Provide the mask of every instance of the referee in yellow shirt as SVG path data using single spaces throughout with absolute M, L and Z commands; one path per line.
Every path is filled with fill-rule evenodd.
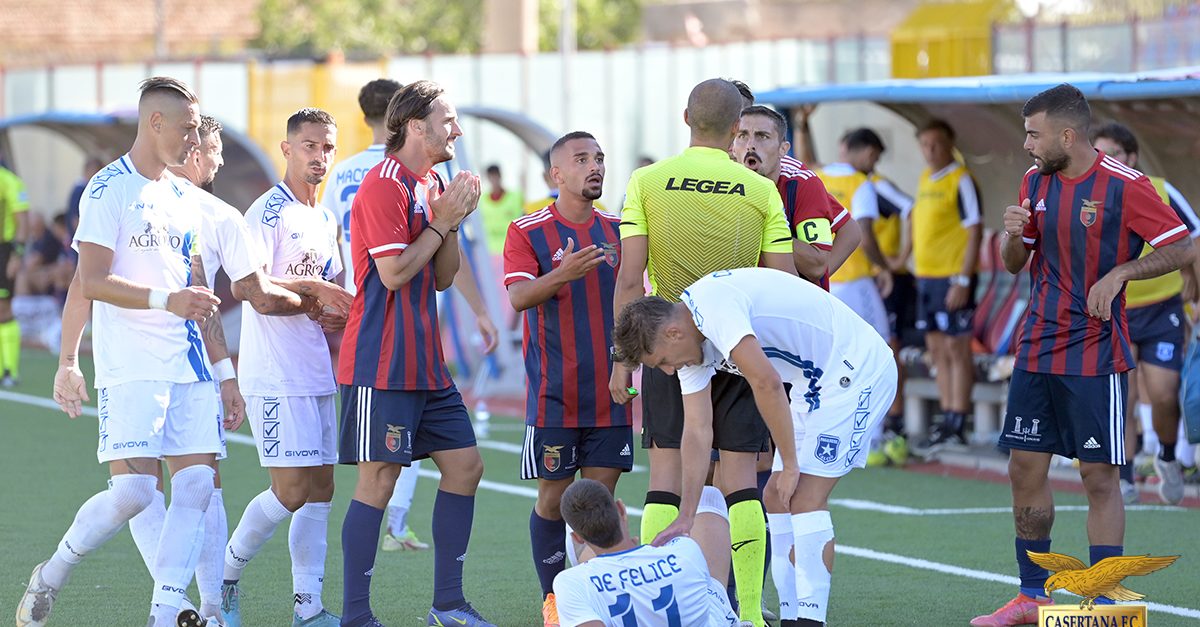
M 690 128 L 690 146 L 680 154 L 636 170 L 628 183 L 621 225 L 622 250 L 613 313 L 644 294 L 643 273 L 648 270 L 653 294 L 678 303 L 684 289 L 703 276 L 719 270 L 763 265 L 794 274 L 792 238 L 781 198 L 773 182 L 731 160 L 728 153 L 737 130 L 743 102 L 736 85 L 724 79 L 709 79 L 697 85 L 690 94 L 683 119 Z M 709 390 L 683 398 L 677 375 L 645 367 L 642 376 L 643 428 L 642 443 L 649 453 L 650 484 L 641 525 L 641 540 L 647 543 L 678 519 L 684 526 L 696 513 L 679 511 L 683 467 L 680 452 L 684 439 L 684 407 L 704 403 L 695 413 L 709 416 L 711 423 L 702 427 L 713 436 L 711 448 L 720 449 L 720 461 L 714 482 L 724 493 L 729 512 L 732 556 L 741 619 L 762 627 L 761 599 L 766 548 L 766 524 L 756 484 L 756 457 L 768 449 L 769 433 L 745 378 L 726 372 L 718 372 Z M 619 362 L 615 367 L 610 387 L 616 402 L 628 402 L 631 370 Z
M 21 339 L 20 327 L 13 314 L 12 303 L 14 283 L 23 261 L 25 240 L 27 236 L 27 222 L 28 198 L 24 183 L 16 174 L 0 165 L 0 386 L 11 387 L 18 382 Z
M 911 251 L 918 292 L 917 328 L 925 332 L 926 346 L 933 359 L 943 419 L 933 430 L 929 443 L 935 445 L 957 440 L 965 445 L 964 426 L 971 411 L 971 393 L 974 382 L 974 368 L 971 343 L 975 302 L 976 271 L 982 234 L 981 211 L 977 186 L 964 165 L 954 159 L 955 132 L 945 120 L 933 119 L 917 130 L 917 138 L 927 167 L 920 176 L 916 199 L 910 211 Z M 906 251 L 901 253 L 900 265 L 907 263 Z

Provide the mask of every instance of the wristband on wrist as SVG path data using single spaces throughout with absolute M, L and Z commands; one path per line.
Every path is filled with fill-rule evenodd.
M 436 234 L 438 235 L 440 239 L 444 242 L 445 238 L 445 235 L 444 235 L 435 227 L 431 224 L 430 224 L 426 227 L 431 230 Z
M 230 358 L 225 358 L 213 364 L 213 373 L 218 382 L 222 382 L 236 378 L 236 372 Z
M 167 306 L 167 302 L 170 294 L 169 290 L 163 289 L 155 288 L 150 291 L 148 302 L 148 308 L 153 309 L 166 310 Z
M 970 287 L 971 280 L 969 276 L 962 274 L 958 274 L 950 277 L 950 282 L 952 286 L 966 287 Z

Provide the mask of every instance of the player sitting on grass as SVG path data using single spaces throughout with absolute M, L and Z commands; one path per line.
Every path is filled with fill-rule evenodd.
M 579 479 L 566 489 L 561 498 L 561 514 L 572 529 L 573 540 L 586 544 L 597 556 L 576 567 L 563 571 L 553 580 L 560 621 L 563 627 L 619 627 L 632 624 L 663 624 L 684 627 L 748 626 L 751 622 L 740 623 L 725 592 L 730 562 L 728 513 L 723 495 L 715 487 L 704 487 L 691 537 L 678 537 L 661 547 L 640 544 L 629 536 L 625 505 L 613 497 L 605 485 L 595 480 Z

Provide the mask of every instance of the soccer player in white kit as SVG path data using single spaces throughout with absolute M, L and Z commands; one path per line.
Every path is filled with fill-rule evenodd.
M 372 132 L 372 144 L 366 149 L 337 163 L 329 175 L 320 201 L 338 217 L 342 230 L 341 244 L 346 290 L 354 291 L 354 275 L 350 245 L 350 211 L 361 182 L 368 172 L 383 160 L 388 133 L 385 122 L 386 111 L 391 98 L 403 88 L 400 83 L 392 79 L 380 78 L 368 82 L 360 89 L 358 100 L 365 122 Z M 401 473 L 387 506 L 388 530 L 380 546 L 384 552 L 428 549 L 430 545 L 421 541 L 407 524 L 407 517 L 411 507 L 420 468 L 420 460 L 414 460 L 408 472 Z M 490 353 L 497 347 L 499 334 L 495 325 L 491 320 L 479 292 L 478 284 L 468 260 L 463 256 L 454 283 L 476 316 L 476 323 L 483 342 L 484 353 Z
M 202 229 L 202 213 L 165 167 L 182 165 L 198 144 L 199 114 L 195 96 L 183 83 L 171 78 L 158 77 L 145 80 L 140 87 L 138 134 L 129 152 L 93 176 L 81 204 L 81 221 L 73 244 L 79 252 L 78 285 L 82 303 L 94 302 L 94 343 L 99 416 L 98 461 L 110 464 L 110 486 L 84 503 L 51 559 L 37 566 L 17 610 L 16 622 L 20 627 L 45 625 L 55 598 L 83 557 L 103 545 L 154 499 L 159 456 L 165 458 L 171 472 L 172 498 L 163 523 L 152 571 L 155 580 L 148 626 L 201 625 L 194 610 L 186 616 L 178 611 L 200 554 L 193 547 L 214 491 L 212 465 L 221 447 L 218 399 L 204 359 L 199 325 L 215 314 L 219 300 L 206 288 L 189 287 L 192 260 Z M 71 314 L 86 318 L 86 308 L 77 307 Z
M 765 494 L 790 507 L 791 537 L 787 537 L 785 523 L 772 525 L 772 568 L 779 590 L 795 589 L 795 598 L 782 598 L 783 618 L 796 618 L 796 625 L 821 625 L 825 621 L 830 587 L 834 537 L 827 499 L 839 479 L 854 468 L 865 466 L 870 436 L 886 413 L 896 392 L 897 371 L 890 349 L 883 338 L 841 301 L 805 280 L 772 269 L 750 268 L 715 272 L 686 288 L 678 305 L 651 296 L 627 305 L 617 320 L 613 336 L 616 351 L 627 361 L 679 373 L 685 413 L 683 448 L 683 489 L 679 518 L 653 541 L 658 545 L 691 529 L 707 470 L 712 418 L 709 381 L 718 369 L 745 377 L 777 447 L 773 476 Z M 784 383 L 791 383 L 789 402 Z
M 286 517 L 292 516 L 289 533 L 294 599 L 293 625 L 334 627 L 340 619 L 323 608 L 321 596 L 325 565 L 327 526 L 333 492 L 333 465 L 337 460 L 337 425 L 333 369 L 324 330 L 344 326 L 344 311 L 317 301 L 308 315 L 263 316 L 244 303 L 240 352 L 243 390 L 261 464 L 269 470 L 272 484 L 249 503 L 226 548 L 222 614 L 228 627 L 241 626 L 238 583 L 244 569 Z M 287 164 L 284 179 L 257 199 L 244 215 L 253 239 L 260 244 L 268 274 L 281 283 L 319 279 L 331 282 L 341 271 L 337 220 L 330 211 L 317 202 L 316 191 L 332 164 L 336 142 L 336 124 L 327 112 L 305 107 L 289 117 L 286 138 L 280 145 Z
M 579 479 L 565 490 L 561 500 L 561 513 L 571 528 L 574 541 L 586 543 L 596 556 L 555 576 L 554 590 L 558 606 L 559 624 L 563 627 L 625 627 L 629 625 L 666 625 L 670 627 L 731 627 L 752 625 L 750 621 L 740 622 L 725 592 L 730 563 L 728 515 L 724 497 L 716 487 L 705 487 L 699 503 L 693 537 L 677 537 L 660 547 L 640 545 L 629 537 L 624 503 L 615 500 L 603 483 L 589 479 Z

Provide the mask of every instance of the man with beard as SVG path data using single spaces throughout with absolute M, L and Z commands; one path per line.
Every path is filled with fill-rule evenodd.
M 231 599 L 221 607 L 227 626 L 241 626 L 239 582 L 247 563 L 259 552 L 281 522 L 294 514 L 289 531 L 294 599 L 293 625 L 334 627 L 340 620 L 323 608 L 321 597 L 325 565 L 327 528 L 337 452 L 335 385 L 330 353 L 323 330 L 341 328 L 345 313 L 330 305 L 306 315 L 264 316 L 245 303 L 242 311 L 241 382 L 261 464 L 269 470 L 272 484 L 248 504 L 226 547 L 223 598 Z M 281 282 L 320 279 L 332 282 L 341 271 L 337 220 L 330 211 L 317 202 L 317 190 L 332 164 L 336 143 L 336 125 L 329 113 L 306 107 L 288 118 L 286 139 L 279 145 L 286 160 L 285 178 L 262 195 L 246 212 L 245 218 L 253 240 L 260 245 L 267 273 Z
M 432 513 L 434 546 L 433 605 L 426 616 L 426 624 L 492 627 L 464 597 L 462 577 L 474 515 L 476 491 L 484 469 L 470 419 L 443 359 L 435 293 L 449 288 L 459 267 L 459 226 L 476 207 L 480 194 L 479 177 L 463 170 L 447 185 L 432 167 L 454 158 L 455 142 L 462 134 L 455 108 L 436 83 L 422 80 L 407 85 L 390 100 L 385 116 L 388 133 L 384 160 L 366 175 L 356 195 L 351 213 L 356 290 L 337 367 L 342 399 L 339 462 L 358 465 L 358 482 L 343 524 L 343 626 L 381 626 L 370 607 L 370 589 L 383 513 L 401 470 L 415 459 L 431 458 L 442 474 Z
M 528 522 L 535 568 L 542 589 L 544 626 L 558 627 L 559 621 L 553 587 L 555 576 L 565 569 L 564 540 L 566 529 L 560 509 L 561 496 L 579 473 L 586 479 L 596 479 L 612 493 L 622 472 L 632 470 L 632 427 L 627 405 L 613 403 L 606 387 L 612 366 L 609 351 L 613 321 L 613 298 L 619 258 L 618 217 L 598 211 L 593 204 L 601 195 L 605 171 L 604 154 L 593 135 L 577 130 L 558 139 L 550 150 L 551 174 L 561 194 L 554 203 L 510 224 L 505 244 L 505 282 L 513 308 L 525 312 L 523 348 L 527 378 L 526 428 L 520 478 L 538 480 L 538 497 Z
M 1087 526 L 1091 563 L 1123 554 L 1125 512 L 1118 481 L 1118 466 L 1124 462 L 1124 430 L 1127 371 L 1133 367 L 1122 292 L 1127 281 L 1152 278 L 1176 270 L 1193 259 L 1187 228 L 1161 199 L 1146 176 L 1095 150 L 1089 140 L 1090 108 L 1081 91 L 1065 83 L 1032 97 L 1023 107 L 1026 135 L 1024 147 L 1035 161 L 1022 180 L 1017 205 L 1005 209 L 1002 257 L 1008 272 L 1020 273 L 1033 252 L 1031 301 L 1019 335 L 1017 354 L 999 446 L 1010 450 L 1009 475 L 1012 488 L 1020 594 L 993 613 L 973 618 L 971 625 L 995 627 L 1036 622 L 1038 606 L 1053 603 L 1043 594 L 1048 571 L 1029 560 L 1028 551 L 1049 552 L 1055 512 L 1048 472 L 1053 454 L 1077 459 L 1089 506 Z M 1137 258 L 1145 243 L 1156 248 L 1151 254 Z
M 857 247 L 862 235 L 857 222 L 849 219 L 851 214 L 828 193 L 818 175 L 795 159 L 782 160 L 790 148 L 787 138 L 787 122 L 779 112 L 759 104 L 743 109 L 731 152 L 736 160 L 776 183 L 795 238 L 809 246 L 794 246 L 793 256 L 798 274 L 828 289 L 828 276 L 835 272 Z

